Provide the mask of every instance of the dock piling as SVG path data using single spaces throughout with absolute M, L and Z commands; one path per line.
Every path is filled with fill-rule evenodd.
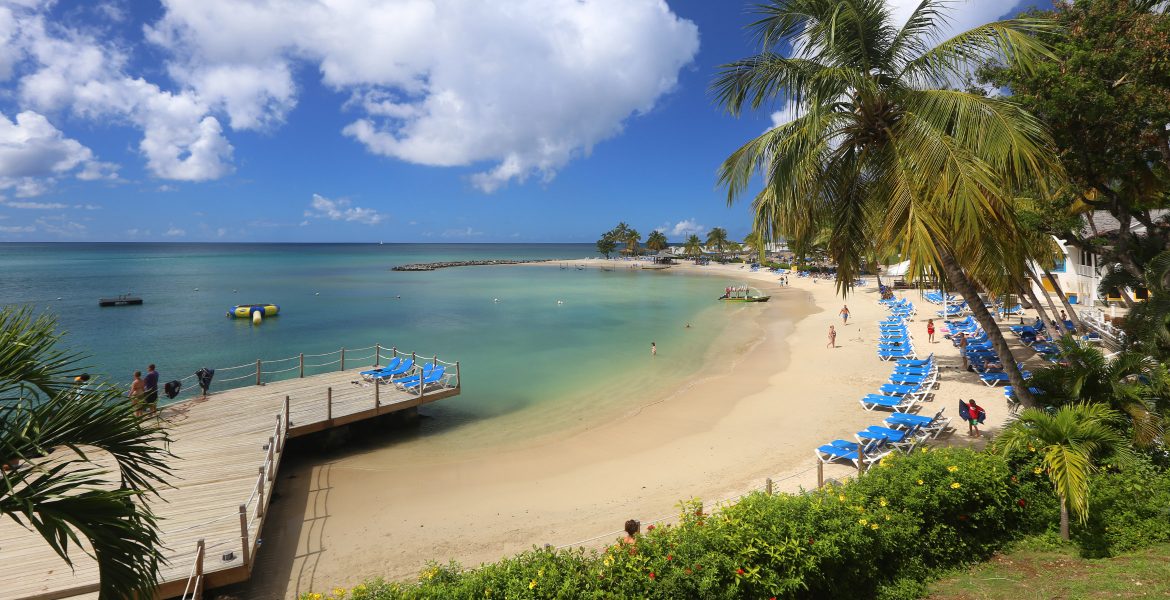
M 374 395 L 375 409 L 380 409 L 380 385 L 377 379 L 375 377 L 374 384 Z
M 462 383 L 460 369 L 460 362 L 456 360 L 455 364 L 456 378 L 456 389 L 461 391 L 461 385 Z
M 300 353 L 298 357 L 299 361 L 299 377 L 304 379 L 304 354 Z
M 206 549 L 205 540 L 202 538 L 197 541 L 197 547 L 194 573 L 195 579 L 195 583 L 192 595 L 192 600 L 202 600 L 203 594 L 203 574 L 205 550 Z
M 274 475 L 273 470 L 273 465 L 276 440 L 274 436 L 270 436 L 269 441 L 269 448 L 266 462 L 267 468 L 262 467 L 262 471 L 266 471 L 266 477 L 268 481 L 272 481 Z
M 380 363 L 380 348 L 381 350 L 380 344 L 375 344 L 374 365 L 376 368 Z
M 241 534 L 242 549 L 241 556 L 244 566 L 250 565 L 250 556 L 249 539 L 247 519 L 247 508 L 245 504 L 239 504 L 239 515 Z
M 345 348 L 343 347 L 340 351 L 340 370 L 343 371 L 345 370 Z
M 259 358 L 256 362 L 256 385 L 261 385 L 261 377 L 262 371 L 261 372 L 262 362 Z
M 265 475 L 265 468 L 263 464 L 258 467 L 258 477 L 256 490 L 257 498 L 256 517 L 262 517 L 264 513 L 264 497 Z
M 282 415 L 277 414 L 276 419 L 277 423 L 275 440 L 276 446 L 276 452 L 281 453 L 283 450 L 284 428 Z
M 331 422 L 332 418 L 332 387 L 327 387 L 327 415 L 326 420 Z
M 286 395 L 284 401 L 284 417 L 285 431 L 287 432 L 291 425 L 290 402 L 290 396 Z

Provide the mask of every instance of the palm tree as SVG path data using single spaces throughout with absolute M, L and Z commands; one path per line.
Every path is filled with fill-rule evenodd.
M 637 255 L 639 252 L 639 243 L 641 239 L 641 234 L 636 229 L 628 228 L 625 233 L 624 237 L 618 238 L 626 244 L 626 251 L 632 255 Z
M 766 234 L 760 231 L 754 230 L 746 236 L 743 242 L 745 246 L 749 246 L 756 251 L 758 262 L 762 263 L 766 261 L 767 241 Z
M 1062 539 L 1069 540 L 1069 511 L 1083 523 L 1087 520 L 1089 509 L 1089 476 L 1096 471 L 1098 461 L 1108 458 L 1116 464 L 1126 464 L 1133 456 L 1124 436 L 1111 424 L 1119 420 L 1120 414 L 1104 405 L 1079 403 L 1061 407 L 1051 414 L 1036 408 L 1027 409 L 995 440 L 994 447 L 1000 452 L 1007 453 L 1033 449 L 1040 454 L 1044 467 L 1060 501 L 1060 528 Z
M 702 253 L 702 242 L 697 234 L 691 234 L 687 239 L 684 245 L 684 250 L 687 256 L 692 257 L 699 257 Z
M 727 232 L 724 228 L 718 227 L 713 227 L 708 233 L 706 239 L 706 245 L 709 249 L 713 249 L 722 256 L 723 252 L 727 248 L 729 241 Z
M 665 249 L 668 245 L 668 241 L 665 235 L 660 230 L 655 230 L 647 237 L 646 244 L 647 248 L 656 252 Z
M 598 252 L 604 255 L 606 259 L 609 259 L 611 254 L 616 248 L 616 243 L 613 238 L 607 234 L 602 236 L 596 243 L 596 247 Z
M 767 184 L 753 202 L 754 229 L 806 241 L 823 226 L 830 226 L 827 254 L 838 264 L 838 289 L 847 294 L 869 245 L 896 248 L 911 262 L 911 275 L 943 274 L 968 303 L 993 344 L 1022 400 L 1031 401 L 1005 339 L 979 296 L 970 272 L 982 277 L 1006 270 L 1015 276 L 1024 266 L 1012 241 L 1016 226 L 1011 191 L 1033 181 L 1047 181 L 1061 170 L 1042 124 L 1010 100 L 951 89 L 951 81 L 962 81 L 975 63 L 993 58 L 1026 68 L 1048 52 L 1033 34 L 1050 29 L 1047 20 L 1017 19 L 987 24 L 934 44 L 946 20 L 943 9 L 948 0 L 922 0 L 902 27 L 895 25 L 885 0 L 771 0 L 755 9 L 760 17 L 751 26 L 763 49 L 760 54 L 725 65 L 713 86 L 719 102 L 732 114 L 780 102 L 791 102 L 800 116 L 749 141 L 723 162 L 718 179 L 728 190 L 728 204 L 734 203 L 760 174 Z M 791 57 L 777 50 L 792 47 Z
M 1151 446 L 1164 434 L 1166 418 L 1170 416 L 1170 376 L 1167 367 L 1152 357 L 1136 351 L 1126 350 L 1107 358 L 1100 348 L 1079 345 L 1074 339 L 1066 337 L 1056 342 L 1061 350 L 1061 363 L 1037 371 L 1032 384 L 1045 391 L 1044 401 L 1053 405 L 1081 403 L 1103 404 L 1128 416 L 1133 426 L 1133 442 L 1139 446 Z
M 34 318 L 30 310 L 0 307 L 0 462 L 4 463 L 0 493 L 0 514 L 41 535 L 53 550 L 71 566 L 70 545 L 84 550 L 77 534 L 85 536 L 100 571 L 100 598 L 153 597 L 162 559 L 156 519 L 146 502 L 170 472 L 165 464 L 167 436 L 154 420 L 141 420 L 116 388 L 105 386 L 78 387 L 73 376 L 79 374 L 78 357 L 58 349 L 54 320 L 45 314 Z M 92 460 L 104 452 L 113 458 L 117 474 Z M 51 452 L 53 461 L 42 460 Z

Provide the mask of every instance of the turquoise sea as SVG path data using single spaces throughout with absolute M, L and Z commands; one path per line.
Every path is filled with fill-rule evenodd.
M 428 407 L 427 412 L 447 426 L 486 422 L 515 413 L 532 435 L 571 426 L 594 415 L 614 413 L 667 389 L 704 368 L 717 335 L 741 307 L 722 306 L 714 300 L 728 283 L 714 278 L 616 268 L 579 270 L 558 265 L 448 268 L 430 272 L 393 272 L 389 268 L 404 263 L 497 258 L 524 259 L 571 259 L 592 256 L 592 245 L 416 244 L 68 244 L 0 243 L 0 304 L 30 305 L 53 314 L 67 333 L 64 344 L 87 355 L 91 373 L 127 386 L 134 371 L 156 362 L 164 382 L 189 376 L 202 366 L 218 368 L 212 391 L 251 381 L 222 382 L 249 369 L 223 372 L 222 368 L 266 360 L 265 370 L 288 369 L 297 361 L 271 362 L 304 353 L 310 355 L 379 344 L 462 362 L 463 395 Z M 281 306 L 281 314 L 254 327 L 249 321 L 224 317 L 231 305 L 272 302 Z M 143 306 L 99 308 L 97 298 L 128 292 L 143 297 Z M 484 443 L 509 434 L 477 426 Z M 658 345 L 658 357 L 650 357 L 650 342 Z M 264 379 L 297 375 L 296 369 Z M 305 361 L 328 362 L 333 356 Z

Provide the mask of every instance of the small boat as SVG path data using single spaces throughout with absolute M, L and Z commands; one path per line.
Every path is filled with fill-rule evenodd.
M 116 297 L 110 298 L 99 298 L 99 307 L 137 305 L 142 305 L 143 301 L 141 297 L 131 296 L 127 294 L 123 294 Z
M 227 313 L 227 317 L 242 318 L 253 318 L 253 314 L 258 313 L 265 318 L 278 315 L 280 309 L 278 305 L 272 304 L 243 304 L 232 307 Z
M 722 301 L 743 302 L 767 302 L 771 297 L 764 294 L 758 289 L 742 285 L 740 286 L 732 286 L 725 288 L 725 294 L 718 299 Z

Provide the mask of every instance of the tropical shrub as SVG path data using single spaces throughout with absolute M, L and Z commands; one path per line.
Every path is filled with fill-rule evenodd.
M 1087 523 L 1075 532 L 1074 539 L 1080 547 L 1082 555 L 1089 558 L 1110 557 L 1170 540 L 1170 473 L 1160 471 L 1147 463 L 1118 472 L 1109 470 L 1092 478 L 1091 497 L 1093 510 Z
M 1008 457 L 959 449 L 941 449 L 889 457 L 855 480 L 796 495 L 753 494 L 710 515 L 695 501 L 683 503 L 679 523 L 647 530 L 634 547 L 617 544 L 602 551 L 536 549 L 462 573 L 457 565 L 429 565 L 414 585 L 367 582 L 360 590 L 334 590 L 333 598 L 649 598 L 799 598 L 844 597 L 910 598 L 922 592 L 921 582 L 933 571 L 985 558 L 1009 540 L 1028 532 L 1031 498 L 1051 498 L 1042 476 L 1016 474 L 1025 462 L 1013 463 Z

